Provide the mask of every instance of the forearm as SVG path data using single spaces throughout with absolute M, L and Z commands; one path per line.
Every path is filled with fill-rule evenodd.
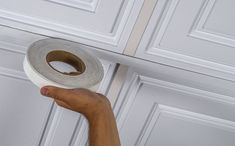
M 82 114 L 88 119 L 89 125 L 89 138 L 90 146 L 120 146 L 120 144 L 118 132 L 116 125 L 115 117 L 114 116 L 112 110 L 111 105 L 108 99 L 104 95 L 97 93 L 89 91 L 90 90 L 79 88 L 81 89 L 66 89 L 50 86 L 46 86 L 41 89 L 41 93 L 42 95 L 54 98 L 55 102 L 59 105 L 68 109 L 78 112 Z
M 89 138 L 90 146 L 120 146 L 120 142 L 117 128 L 115 118 L 112 111 L 111 106 L 110 109 L 108 109 L 98 113 L 90 119 L 88 120 L 89 122 Z

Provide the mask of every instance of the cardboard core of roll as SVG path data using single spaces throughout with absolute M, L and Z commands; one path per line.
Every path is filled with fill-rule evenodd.
M 85 71 L 86 67 L 84 63 L 80 58 L 73 54 L 65 51 L 59 50 L 54 50 L 56 51 L 52 51 L 47 54 L 46 59 L 47 62 L 50 67 L 56 71 L 63 74 L 68 75 L 73 75 L 71 76 L 79 75 L 83 73 Z M 68 72 L 70 73 L 65 72 L 61 72 L 55 69 L 55 68 L 49 63 L 53 61 L 58 61 L 66 63 L 74 67 L 77 71 L 75 72 Z

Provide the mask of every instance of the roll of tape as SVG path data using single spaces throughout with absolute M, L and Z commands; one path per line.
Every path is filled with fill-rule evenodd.
M 40 88 L 44 86 L 49 85 L 65 88 L 87 88 L 94 91 L 98 88 L 99 84 L 103 77 L 103 69 L 102 65 L 98 59 L 90 53 L 82 49 L 79 44 L 63 40 L 57 39 L 43 39 L 45 40 L 40 40 L 34 43 L 28 48 L 27 53 L 24 60 L 24 70 L 29 79 L 36 85 Z M 67 72 L 61 72 L 55 69 L 49 63 L 53 61 L 58 61 L 63 62 L 69 64 L 74 67 L 78 71 L 74 72 L 65 73 Z

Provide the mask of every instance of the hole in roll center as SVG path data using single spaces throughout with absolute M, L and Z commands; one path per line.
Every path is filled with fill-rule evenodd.
M 46 57 L 46 60 L 49 66 L 56 71 L 63 74 L 68 75 L 77 75 L 82 74 L 85 70 L 85 65 L 83 61 L 80 58 L 73 54 L 72 53 L 60 50 L 56 50 L 48 53 Z

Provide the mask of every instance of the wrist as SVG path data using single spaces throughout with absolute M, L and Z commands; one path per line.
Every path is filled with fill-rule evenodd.
M 99 105 L 95 106 L 91 112 L 86 114 L 86 118 L 87 118 L 89 122 L 96 121 L 100 119 L 102 119 L 106 118 L 110 116 L 113 116 L 112 108 L 110 103 L 99 103 Z

